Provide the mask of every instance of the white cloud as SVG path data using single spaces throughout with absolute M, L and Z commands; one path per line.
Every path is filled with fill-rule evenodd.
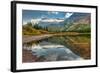
M 74 14 L 72 13 L 66 13 L 65 16 L 65 18 L 68 18 L 72 15 Z
M 60 12 L 53 11 L 52 12 L 48 12 L 48 14 L 56 14 L 56 15 Z
M 23 21 L 23 25 L 27 24 L 27 22 L 25 21 Z
M 58 14 L 60 12 L 52 12 L 52 14 Z
M 31 21 L 29 20 L 23 20 L 23 25 L 27 24 L 27 23 Z
M 42 22 L 53 22 L 53 23 L 55 22 L 60 23 L 58 22 L 63 22 L 65 20 L 59 19 L 60 20 L 56 19 L 44 19 L 46 20 L 42 20 Z

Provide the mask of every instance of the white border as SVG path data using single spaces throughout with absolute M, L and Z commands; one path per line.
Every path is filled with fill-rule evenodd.
M 65 7 L 61 6 L 62 7 L 58 6 L 51 6 L 47 5 L 49 6 L 41 5 L 35 5 L 21 4 L 17 4 L 17 22 L 16 20 L 17 24 L 17 31 L 16 29 L 17 33 L 16 32 L 17 36 L 17 40 L 16 44 L 17 42 L 16 55 L 17 53 L 16 58 L 17 64 L 16 62 L 17 68 L 17 70 L 27 69 L 31 69 L 46 68 L 61 67 L 65 67 L 78 66 L 93 65 L 95 65 L 96 55 L 95 56 L 96 50 L 95 51 L 96 44 L 95 46 L 96 40 L 96 36 L 95 38 L 96 32 L 96 27 L 95 29 L 96 25 L 95 20 L 96 18 L 95 17 L 96 13 L 95 15 L 96 11 L 95 13 L 96 10 L 92 8 L 88 8 L 76 7 L 69 7 L 65 6 L 67 7 L 63 6 Z M 52 62 L 42 62 L 26 63 L 22 63 L 22 12 L 23 8 L 25 10 L 39 10 L 52 11 L 56 11 L 71 12 L 78 12 L 91 13 L 91 33 L 92 31 L 91 36 L 91 60 L 87 60 L 75 61 L 68 61 Z

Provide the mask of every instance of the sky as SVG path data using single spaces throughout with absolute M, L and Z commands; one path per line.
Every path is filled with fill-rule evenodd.
M 44 11 L 30 10 L 23 10 L 22 12 L 23 24 L 24 24 L 31 21 L 33 19 L 39 19 L 44 18 L 57 19 L 55 18 L 59 19 L 63 19 L 68 18 L 74 13 L 70 12 L 65 12 L 51 11 Z

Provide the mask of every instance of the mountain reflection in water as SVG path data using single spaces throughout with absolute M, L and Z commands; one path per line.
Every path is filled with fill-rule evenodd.
M 90 59 L 90 37 L 88 36 L 73 36 L 75 37 L 71 36 L 55 36 L 57 37 L 52 37 L 47 39 L 41 40 L 37 43 L 38 42 L 34 42 L 33 44 L 26 46 L 28 45 L 24 45 L 24 49 L 31 50 L 32 52 L 33 57 L 34 55 L 36 56 L 38 60 L 36 60 L 36 62 L 39 61 L 39 62 L 48 61 L 57 61 L 72 60 L 77 60 Z

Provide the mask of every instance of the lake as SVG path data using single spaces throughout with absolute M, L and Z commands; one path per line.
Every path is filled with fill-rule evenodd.
M 91 59 L 91 55 L 90 52 L 91 54 L 91 49 L 90 44 L 91 46 L 90 36 L 84 35 L 86 36 L 80 35 L 82 36 L 69 36 L 66 35 L 62 36 L 55 36 L 44 39 L 37 41 L 30 42 L 26 44 L 23 45 L 23 49 L 28 50 L 26 51 L 31 51 L 32 55 L 35 56 L 36 56 L 36 58 L 35 62 L 39 62 L 50 61 L 64 61 L 79 60 L 84 60 Z

